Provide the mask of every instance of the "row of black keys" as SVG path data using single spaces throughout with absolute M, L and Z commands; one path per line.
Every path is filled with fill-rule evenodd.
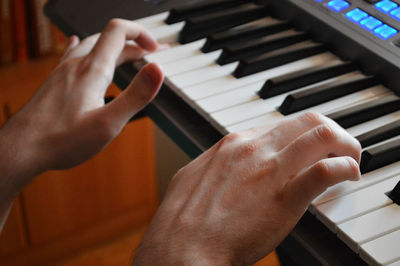
M 271 23 L 255 23 L 246 27 L 233 28 L 267 16 L 268 12 L 267 7 L 250 4 L 246 1 L 238 0 L 220 0 L 182 8 L 172 9 L 166 21 L 169 24 L 182 21 L 186 21 L 185 25 L 179 36 L 180 43 L 186 43 L 204 38 L 208 38 L 201 50 L 206 53 L 217 50 L 224 49 L 216 63 L 223 65 L 237 61 L 241 61 L 234 73 L 235 77 L 239 78 L 325 52 L 327 48 L 321 43 L 304 42 L 310 40 L 306 33 L 300 32 L 286 31 L 293 28 L 289 22 L 277 20 Z M 306 90 L 289 95 L 278 110 L 283 114 L 287 115 L 373 86 L 379 83 L 375 77 L 356 77 L 350 80 L 333 82 L 312 87 Z M 309 68 L 268 80 L 258 94 L 264 99 L 284 93 L 356 70 L 357 66 L 350 62 L 334 62 L 323 66 Z M 395 111 L 400 110 L 400 99 L 384 99 L 345 109 L 329 116 L 343 127 L 348 128 Z M 400 140 L 394 140 L 363 151 L 361 166 L 362 174 L 400 160 Z M 398 135 L 400 131 L 400 121 L 379 128 L 357 137 L 363 147 L 367 147 Z M 288 32 L 281 34 L 276 34 L 284 31 Z

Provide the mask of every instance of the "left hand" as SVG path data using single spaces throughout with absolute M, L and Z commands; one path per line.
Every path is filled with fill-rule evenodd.
M 145 52 L 158 50 L 158 44 L 143 27 L 127 20 L 115 19 L 109 22 L 102 33 L 89 37 L 81 42 L 76 36 L 71 38 L 66 52 L 60 63 L 47 79 L 29 103 L 6 124 L 0 131 L 0 179 L 0 205 L 16 196 L 23 187 L 36 175 L 49 169 L 64 169 L 73 167 L 89 159 L 104 148 L 111 140 L 117 136 L 129 119 L 147 105 L 156 95 L 163 80 L 163 73 L 159 66 L 153 63 L 146 66 L 138 73 L 126 90 L 106 106 L 104 100 L 105 93 L 113 78 L 115 68 L 121 64 L 139 59 Z M 132 40 L 136 43 L 127 43 Z

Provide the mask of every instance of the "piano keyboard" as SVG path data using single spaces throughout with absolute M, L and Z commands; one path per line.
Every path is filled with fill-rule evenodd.
M 400 242 L 400 206 L 388 196 L 387 192 L 400 193 L 400 185 L 394 190 L 400 179 L 400 99 L 392 88 L 387 87 L 376 73 L 363 71 L 359 63 L 334 53 L 327 43 L 317 42 L 310 33 L 299 29 L 294 23 L 274 15 L 281 2 L 293 5 L 289 0 L 275 0 L 263 5 L 243 0 L 217 0 L 209 2 L 202 2 L 197 6 L 191 6 L 174 9 L 168 12 L 136 20 L 140 24 L 146 27 L 160 43 L 169 43 L 171 48 L 145 56 L 145 62 L 156 62 L 163 66 L 166 76 L 166 84 L 223 134 L 240 131 L 259 126 L 274 125 L 286 117 L 292 117 L 308 111 L 319 112 L 333 119 L 361 142 L 363 149 L 361 168 L 363 175 L 359 182 L 348 181 L 332 187 L 313 201 L 308 209 L 367 263 L 373 265 L 400 265 L 400 248 L 395 244 Z M 340 27 L 347 27 L 381 47 L 397 52 L 398 34 L 400 15 L 400 3 L 389 1 L 301 0 L 306 7 L 312 7 L 324 16 L 341 21 Z

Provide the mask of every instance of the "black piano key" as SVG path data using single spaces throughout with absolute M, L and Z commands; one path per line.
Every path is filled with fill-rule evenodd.
M 308 57 L 321 53 L 326 51 L 326 47 L 322 44 L 318 43 L 311 43 L 307 42 L 294 45 L 284 48 L 280 49 L 255 57 L 241 60 L 233 75 L 238 78 L 253 74 L 258 72 L 276 67 Z
M 315 86 L 300 92 L 294 93 L 287 96 L 279 108 L 280 112 L 285 115 L 291 114 L 323 103 L 367 88 L 372 87 L 378 84 L 378 80 L 375 78 L 370 76 L 368 77 L 359 76 L 353 79 L 341 81 L 336 81 L 320 85 Z
M 253 4 L 246 4 L 238 7 L 230 9 L 204 16 L 196 17 L 187 19 L 185 24 L 182 30 L 179 34 L 179 42 L 184 44 L 190 42 L 204 38 L 212 34 L 226 30 L 230 28 L 256 20 L 263 17 L 267 16 L 267 9 L 265 6 L 261 6 Z
M 362 174 L 372 171 L 390 164 L 396 162 L 400 160 L 400 139 L 395 139 L 384 143 L 374 146 L 363 151 L 361 156 L 360 169 Z
M 399 181 L 393 190 L 387 193 L 385 193 L 392 201 L 398 205 L 400 205 L 400 181 Z
M 355 70 L 356 68 L 355 64 L 348 62 L 333 62 L 329 64 L 312 67 L 295 72 L 290 73 L 277 77 L 267 80 L 266 82 L 258 94 L 264 99 L 281 94 L 287 92 L 331 78 L 338 76 L 342 74 L 348 73 Z
M 239 5 L 248 1 L 244 0 L 215 0 L 213 1 L 208 1 L 199 3 L 171 9 L 167 18 L 165 22 L 168 24 L 172 24 L 178 22 L 183 21 L 189 18 L 196 16 L 209 14 L 211 12 L 215 12 L 219 11 Z
M 391 123 L 390 123 L 381 127 L 373 129 L 367 132 L 356 137 L 356 138 L 360 143 L 363 148 L 366 147 L 370 146 L 383 141 L 397 136 L 400 135 L 400 121 L 396 121 Z
M 356 125 L 379 117 L 387 114 L 393 112 L 400 110 L 400 99 L 394 96 L 392 97 L 386 97 L 361 104 L 351 107 L 329 114 L 328 117 L 336 121 L 340 125 L 344 128 L 348 128 Z
M 208 36 L 205 44 L 200 50 L 205 53 L 214 51 L 222 48 L 228 45 L 242 42 L 257 38 L 263 37 L 286 30 L 290 29 L 292 27 L 290 23 L 286 21 L 277 21 L 273 23 L 265 25 L 261 23 L 243 28 L 234 28 L 227 31 L 218 33 Z
M 217 60 L 217 64 L 223 65 L 237 61 L 241 59 L 250 57 L 258 55 L 295 44 L 304 41 L 309 40 L 309 36 L 303 32 L 288 32 L 284 33 L 275 35 L 260 39 L 257 39 L 246 42 L 225 47 L 221 55 Z

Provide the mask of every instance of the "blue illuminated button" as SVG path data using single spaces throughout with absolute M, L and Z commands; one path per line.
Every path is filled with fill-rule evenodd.
M 358 8 L 355 9 L 346 13 L 346 17 L 350 20 L 357 23 L 358 22 L 368 17 L 368 15 L 367 13 L 363 11 Z
M 394 9 L 398 7 L 399 6 L 395 3 L 389 0 L 384 0 L 375 4 L 375 7 L 382 12 L 387 13 Z
M 398 32 L 397 30 L 385 24 L 385 25 L 379 27 L 374 30 L 375 35 L 385 40 L 390 38 L 397 34 Z
M 360 25 L 364 28 L 370 31 L 371 31 L 380 26 L 383 24 L 381 21 L 371 16 L 366 18 L 362 20 L 361 19 Z
M 315 1 L 320 3 L 324 1 L 325 0 L 315 0 Z
M 327 7 L 336 12 L 340 12 L 345 9 L 349 7 L 350 5 L 349 3 L 343 0 L 334 0 L 327 3 Z
M 392 10 L 390 13 L 391 16 L 396 19 L 400 21 L 400 8 L 395 8 L 397 9 Z

